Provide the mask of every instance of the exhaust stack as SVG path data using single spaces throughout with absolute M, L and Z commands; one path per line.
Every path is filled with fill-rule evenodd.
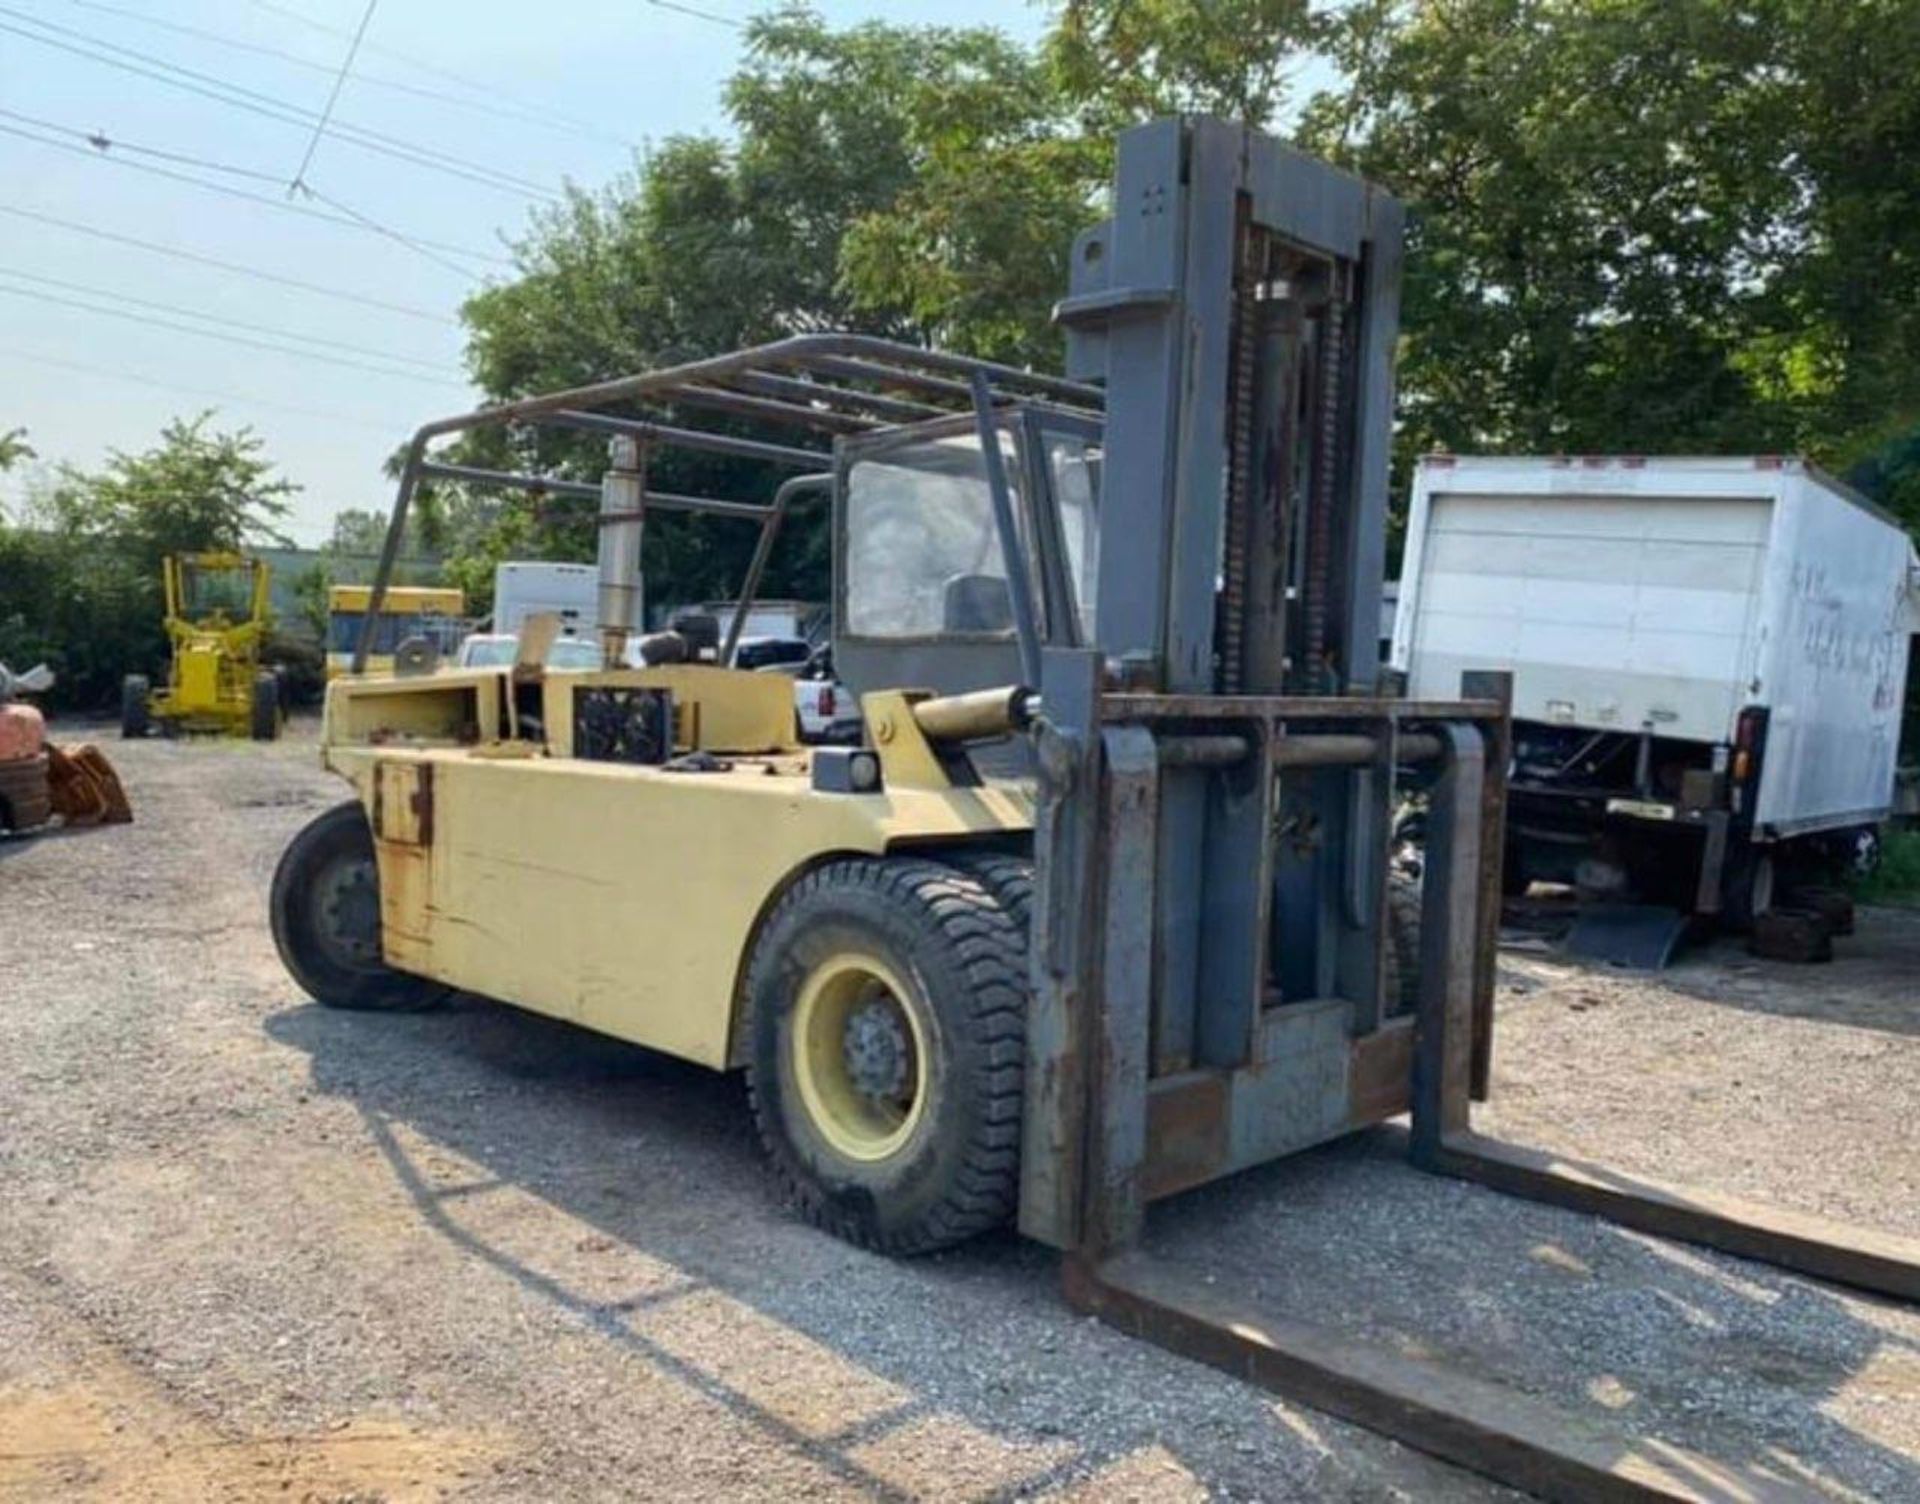
M 627 639 L 644 628 L 644 596 L 641 562 L 644 521 L 644 452 L 639 441 L 623 434 L 612 439 L 609 445 L 610 466 L 602 479 L 598 539 L 598 617 L 606 661 L 610 667 L 624 664 Z

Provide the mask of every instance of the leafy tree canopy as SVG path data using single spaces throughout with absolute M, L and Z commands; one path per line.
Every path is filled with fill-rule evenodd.
M 1070 237 L 1100 215 L 1116 131 L 1168 110 L 1213 110 L 1279 130 L 1399 192 L 1412 209 L 1401 368 L 1401 459 L 1420 451 L 1802 451 L 1884 487 L 1910 472 L 1904 447 L 1920 420 L 1920 0 L 1422 0 L 1055 0 L 1046 39 L 1028 50 L 989 30 L 869 24 L 837 32 L 801 6 L 750 23 L 743 64 L 724 94 L 732 136 L 672 138 L 601 194 L 575 193 L 519 246 L 520 275 L 469 302 L 473 373 L 492 398 L 570 385 L 803 330 L 846 326 L 1044 366 L 1059 354 L 1047 310 L 1064 289 Z M 593 535 L 575 509 L 444 495 L 468 517 L 455 565 L 481 577 L 513 550 L 592 554 Z M 683 597 L 725 594 L 737 582 L 750 540 L 680 517 L 649 525 L 648 573 Z M 749 497 L 770 495 L 774 474 L 735 462 L 677 461 L 657 485 Z M 598 474 L 599 449 L 573 442 L 535 453 L 489 434 L 474 457 Z M 769 586 L 815 596 L 825 589 L 823 539 L 801 528 Z
M 63 704 L 106 704 L 115 698 L 123 673 L 162 671 L 167 653 L 162 621 L 161 558 L 170 553 L 241 549 L 251 544 L 283 542 L 276 528 L 296 487 L 279 476 L 252 430 L 216 431 L 211 413 L 168 423 L 155 446 L 138 454 L 114 452 L 96 472 L 64 464 L 56 470 L 50 489 L 31 497 L 19 526 L 0 525 L 0 659 L 19 666 L 45 660 L 61 675 L 54 695 Z

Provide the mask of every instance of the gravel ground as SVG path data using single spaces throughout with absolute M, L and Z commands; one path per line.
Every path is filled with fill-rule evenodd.
M 0 1498 L 205 1499 L 1005 1497 L 1475 1500 L 1507 1496 L 1469 1475 L 1073 1317 L 1058 1298 L 1053 1257 L 1008 1235 L 913 1264 L 868 1257 L 793 1223 L 762 1175 L 740 1083 L 476 999 L 432 1015 L 386 1018 L 325 1013 L 283 976 L 264 927 L 264 888 L 285 839 L 340 794 L 299 735 L 285 743 L 114 743 L 139 818 L 135 826 L 0 843 L 0 1104 Z M 1238 1178 L 1155 1210 L 1153 1246 L 1230 1286 L 1732 1459 L 1760 1459 L 1847 1498 L 1920 1497 L 1920 1320 L 1915 1313 L 1412 1173 L 1377 1134 Z M 1505 964 L 1496 1127 L 1530 1143 L 1918 1232 L 1912 1123 L 1920 1093 L 1920 919 L 1873 915 L 1830 968 L 1778 968 L 1715 951 L 1655 984 L 1514 957 Z

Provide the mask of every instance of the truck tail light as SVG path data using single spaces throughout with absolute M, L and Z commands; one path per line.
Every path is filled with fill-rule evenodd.
M 834 691 L 831 685 L 826 685 L 820 692 L 818 699 L 818 712 L 822 717 L 831 718 L 835 713 L 836 708 Z
M 1734 784 L 1743 784 L 1750 779 L 1756 767 L 1765 733 L 1767 713 L 1764 707 L 1750 706 L 1741 711 L 1736 723 L 1733 754 L 1729 771 Z

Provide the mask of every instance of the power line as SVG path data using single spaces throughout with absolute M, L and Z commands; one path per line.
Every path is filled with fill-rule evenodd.
M 349 216 L 215 182 L 148 163 L 133 161 L 59 140 L 51 140 L 14 126 L 0 124 L 0 131 L 40 145 L 69 152 L 95 162 L 102 162 L 168 179 L 277 210 L 368 233 L 381 233 L 384 238 L 392 238 L 395 232 L 371 230 L 367 223 Z M 409 237 L 413 242 L 473 260 L 511 267 L 512 262 L 504 257 L 421 237 Z M 475 275 L 469 268 L 459 268 L 462 277 Z
M 0 205 L 0 213 L 83 235 L 196 264 L 399 315 L 455 328 L 459 321 L 445 315 L 341 289 L 333 288 L 285 275 L 77 222 L 15 206 Z
M 377 430 L 392 435 L 394 426 L 366 416 L 359 416 L 335 410 L 282 403 L 250 394 L 245 395 L 179 383 L 125 370 L 99 366 L 20 347 L 0 346 L 0 354 L 52 367 L 196 397 L 243 404 Z
M 289 195 L 303 186 L 306 171 L 331 118 L 342 88 L 349 74 L 379 0 L 369 0 L 330 90 L 326 103 L 316 124 L 299 166 L 289 183 Z
M 725 16 L 674 0 L 644 0 L 649 4 L 661 9 L 675 12 L 737 30 L 746 30 L 746 23 L 734 18 Z
M 0 4 L 0 13 L 55 35 L 50 37 L 0 24 L 0 29 L 10 30 L 33 41 L 291 125 L 307 127 L 319 118 L 316 113 L 262 92 L 88 33 L 54 23 Z M 449 153 L 336 119 L 329 134 L 365 149 L 490 186 L 551 200 L 553 196 L 544 185 Z M 119 56 L 103 56 L 89 46 Z
M 465 269 L 429 248 L 429 243 L 417 240 L 368 217 L 341 201 L 322 193 L 303 181 L 297 186 L 305 197 L 316 200 L 340 213 L 367 230 L 388 239 L 457 274 L 466 275 Z
M 46 46 L 204 97 L 225 105 L 296 127 L 311 127 L 318 118 L 317 113 L 284 103 L 273 97 L 210 75 L 0 5 L 0 13 L 57 35 L 48 36 L 0 21 L 0 29 Z M 505 192 L 557 203 L 557 197 L 544 186 L 489 166 L 336 119 L 328 133 L 342 142 L 422 168 Z M 77 38 L 84 46 L 58 39 L 62 36 Z
M 95 298 L 114 300 L 138 307 L 200 320 L 238 330 L 298 341 L 398 364 L 414 366 L 444 375 L 458 375 L 451 368 L 442 363 L 290 330 L 255 324 L 178 305 L 143 298 L 114 289 L 86 285 L 1 265 L 0 274 Z
M 548 115 L 538 110 L 505 106 L 497 98 L 489 102 L 361 71 L 355 74 L 356 85 L 393 91 L 522 124 L 530 124 L 562 134 L 630 147 L 637 143 L 595 128 L 572 123 L 568 117 Z M 335 71 L 333 65 L 317 62 L 291 51 L 197 27 L 100 0 L 64 0 L 68 5 L 124 18 L 237 51 L 275 59 L 300 68 L 330 75 Z M 369 41 L 363 49 L 370 54 L 384 50 Z M 333 31 L 314 22 L 308 22 L 322 30 Z
M 434 62 L 377 43 L 367 43 L 367 51 L 408 65 L 422 72 L 485 95 L 492 101 L 502 98 L 517 99 L 521 107 L 594 137 L 630 147 L 637 144 L 626 138 L 609 133 L 589 122 L 511 94 L 495 83 L 471 78 Z M 344 30 L 271 0 L 250 0 L 256 8 L 336 38 L 348 35 Z
M 246 347 L 443 387 L 457 384 L 448 380 L 374 365 L 363 361 L 263 341 L 115 308 L 104 308 L 54 294 L 0 285 L 0 293 L 25 299 L 69 308 Z
M 80 140 L 103 154 L 117 149 L 126 152 L 264 182 L 278 183 L 282 180 L 275 173 L 220 162 L 188 154 L 121 141 L 98 129 L 90 131 L 0 107 L 0 116 Z

